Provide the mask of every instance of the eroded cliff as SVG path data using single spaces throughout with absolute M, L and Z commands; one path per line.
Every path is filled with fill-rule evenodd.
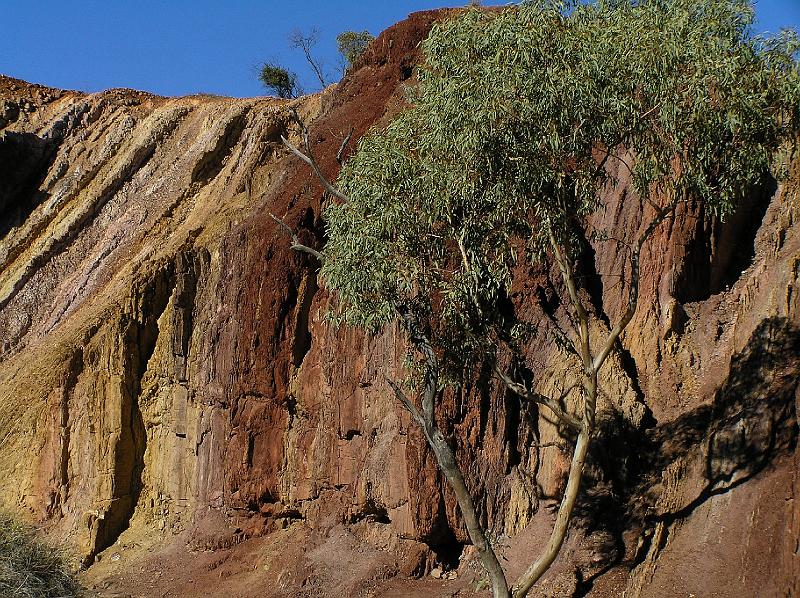
M 202 96 L 167 99 L 125 89 L 90 95 L 51 89 L 0 77 L 0 475 L 0 505 L 26 514 L 74 546 L 90 569 L 89 577 L 144 597 L 168 590 L 177 595 L 354 595 L 392 588 L 400 595 L 472 592 L 475 574 L 454 500 L 421 437 L 386 385 L 384 378 L 400 376 L 406 348 L 396 330 L 370 339 L 353 330 L 331 328 L 323 319 L 330 298 L 318 287 L 311 258 L 293 254 L 269 212 L 285 217 L 310 244 L 321 242 L 320 189 L 308 169 L 281 147 L 279 135 L 291 132 L 286 101 Z M 767 181 L 726 225 L 718 223 L 690 204 L 658 232 L 643 254 L 641 305 L 618 353 L 605 368 L 602 424 L 574 529 L 556 566 L 537 591 L 542 595 L 714 596 L 785 595 L 800 591 L 797 426 L 800 368 L 800 237 L 798 233 L 800 162 L 795 161 L 789 181 L 777 186 Z M 547 421 L 484 375 L 462 392 L 444 396 L 441 410 L 481 508 L 514 571 L 542 545 L 568 462 L 562 437 Z M 400 109 L 405 85 L 413 84 L 418 45 L 440 13 L 419 13 L 381 35 L 351 73 L 338 85 L 291 103 L 311 126 L 313 149 L 327 173 L 336 174 L 335 154 L 351 125 L 356 138 Z M 572 366 L 547 330 L 565 316 L 558 273 L 544 268 L 520 273 L 514 299 L 539 328 L 527 362 L 542 390 L 555 391 L 569 384 Z M 611 276 L 623 258 L 619 244 L 596 242 L 584 258 L 598 329 L 620 312 L 622 289 Z M 620 173 L 620 183 L 592 225 L 632 239 L 644 216 Z M 407 576 L 459 565 L 460 579 L 405 585 Z M 157 567 L 149 552 L 171 567 L 172 580 L 150 578 Z

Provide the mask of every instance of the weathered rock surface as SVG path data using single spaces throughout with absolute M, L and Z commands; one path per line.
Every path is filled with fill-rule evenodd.
M 270 211 L 298 227 L 307 243 L 321 242 L 320 189 L 306 167 L 280 147 L 280 135 L 290 131 L 286 101 L 270 99 L 162 98 L 125 89 L 90 95 L 49 89 L 0 76 L 0 476 L 0 505 L 26 514 L 72 544 L 88 565 L 110 546 L 89 576 L 138 584 L 129 560 L 121 574 L 110 553 L 156 565 L 136 545 L 173 564 L 172 581 L 145 579 L 133 595 L 155 595 L 158 588 L 185 595 L 367 595 L 393 577 L 425 574 L 437 563 L 454 567 L 466 539 L 455 504 L 418 432 L 391 395 L 384 378 L 400 375 L 406 348 L 396 330 L 371 338 L 324 323 L 329 297 L 318 289 L 314 265 L 306 256 L 292 254 Z M 542 595 L 712 596 L 793 595 L 800 591 L 797 424 L 800 371 L 800 162 L 795 161 L 789 182 L 754 191 L 750 202 L 723 226 L 690 205 L 659 230 L 643 256 L 641 307 L 604 375 L 603 417 L 576 526 L 556 566 L 537 591 Z M 550 507 L 563 486 L 568 460 L 559 431 L 484 375 L 470 389 L 444 397 L 441 409 L 483 514 L 505 548 L 511 570 L 520 570 L 549 533 Z M 417 45 L 441 13 L 420 13 L 380 35 L 354 71 L 335 87 L 292 103 L 311 125 L 314 150 L 327 173 L 336 173 L 335 152 L 352 124 L 356 138 L 397 111 L 419 58 Z M 527 362 L 543 392 L 567 387 L 575 369 L 546 332 L 565 315 L 556 271 L 520 271 L 514 299 L 540 330 Z M 623 258 L 617 243 L 597 243 L 586 257 L 589 295 L 600 318 L 595 334 L 621 311 L 622 287 L 612 275 Z M 632 239 L 642 222 L 642 208 L 622 182 L 592 225 Z M 470 590 L 466 549 L 458 581 L 418 582 L 422 596 Z M 247 563 L 248 574 L 221 566 L 233 554 Z M 397 580 L 397 595 L 413 595 L 416 587 Z M 213 548 L 222 560 L 190 556 Z M 332 550 L 351 557 L 325 560 Z

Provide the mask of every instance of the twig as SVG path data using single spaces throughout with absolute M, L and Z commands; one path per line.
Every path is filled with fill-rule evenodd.
M 324 262 L 323 254 L 312 248 L 300 243 L 295 231 L 284 221 L 270 212 L 270 217 L 282 228 L 290 235 L 292 241 L 291 248 L 297 251 L 308 253 L 316 258 L 321 262 Z
M 314 158 L 310 148 L 309 131 L 306 125 L 299 116 L 294 108 L 291 108 L 290 114 L 293 121 L 299 126 L 303 143 L 303 147 L 305 153 L 292 144 L 285 136 L 281 135 L 281 139 L 284 145 L 296 156 L 310 166 L 325 189 L 329 194 L 336 197 L 341 201 L 345 203 L 350 203 L 350 198 L 332 185 L 325 176 Z
M 343 154 L 352 137 L 354 130 L 353 125 L 350 125 L 349 132 L 342 141 L 342 142 L 335 158 L 341 167 L 343 159 Z

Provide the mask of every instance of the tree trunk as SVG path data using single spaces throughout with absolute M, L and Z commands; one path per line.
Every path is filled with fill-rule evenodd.
M 441 469 L 455 494 L 471 540 L 492 583 L 493 598 L 509 598 L 510 594 L 507 581 L 501 565 L 480 524 L 471 494 L 467 488 L 462 474 L 456 462 L 454 453 L 438 429 L 425 429 L 426 436 Z
M 544 552 L 528 569 L 519 579 L 513 591 L 513 598 L 524 598 L 530 589 L 548 569 L 558 554 L 566 536 L 571 516 L 578 494 L 589 443 L 589 429 L 585 425 L 578 436 L 570 469 L 567 486 L 549 542 Z

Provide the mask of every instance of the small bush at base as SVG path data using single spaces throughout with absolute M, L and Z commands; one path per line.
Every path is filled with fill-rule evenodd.
M 68 567 L 66 555 L 59 549 L 46 543 L 40 539 L 34 527 L 20 522 L 7 514 L 0 512 L 0 596 L 7 598 L 75 598 L 83 595 L 82 589 Z

